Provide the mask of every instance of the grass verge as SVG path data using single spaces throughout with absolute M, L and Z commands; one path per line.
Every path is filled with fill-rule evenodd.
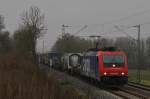
M 140 76 L 141 80 L 140 84 L 146 85 L 150 86 L 150 70 L 141 70 Z M 135 70 L 129 70 L 129 81 L 135 82 L 136 83 L 140 83 L 138 81 L 137 72 L 139 71 Z

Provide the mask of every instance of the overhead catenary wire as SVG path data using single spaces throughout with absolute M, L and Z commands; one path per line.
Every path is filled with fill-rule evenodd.
M 82 31 L 88 27 L 88 25 L 86 25 L 79 30 L 72 35 L 77 35 L 78 34 Z
M 124 34 L 130 38 L 135 39 L 133 40 L 137 40 L 131 36 L 126 32 L 125 33 L 124 29 L 127 29 L 133 28 L 133 25 L 114 25 L 113 28 L 110 29 L 109 32 L 102 33 L 101 35 L 110 34 L 110 31 L 111 33 L 114 28 L 118 30 L 116 31 L 118 31 L 123 34 Z M 142 26 L 150 24 L 150 21 L 144 23 L 140 23 L 141 27 Z M 123 29 L 121 29 L 122 27 Z M 120 29 L 120 27 L 121 27 L 121 28 Z
M 147 10 L 146 10 L 132 14 L 128 16 L 118 19 L 107 22 L 100 24 L 99 25 L 99 26 L 104 27 L 104 25 L 116 23 L 122 21 L 130 19 L 131 17 L 135 17 L 136 15 L 136 17 L 144 14 L 150 12 L 150 9 L 149 9 Z M 140 25 L 150 24 L 150 22 L 147 22 Z M 125 28 L 132 28 L 132 26 L 128 26 Z M 97 23 L 97 25 L 98 25 L 98 24 Z
M 113 24 L 113 23 L 116 23 L 122 21 L 130 19 L 131 18 L 136 16 L 136 17 L 144 14 L 150 12 L 150 9 L 135 13 L 125 17 L 100 24 L 96 24 L 99 25 L 99 26 L 104 28 L 104 25 L 106 25 L 106 24 Z M 82 31 L 90 26 L 89 25 L 86 25 L 80 29 L 81 29 L 74 33 L 73 35 L 77 35 L 80 34 L 82 30 Z M 118 25 L 118 26 L 122 26 L 123 28 L 129 29 L 129 28 L 132 28 L 132 26 L 123 26 L 123 25 Z M 142 26 L 142 25 L 150 24 L 150 22 L 142 23 L 142 24 L 140 24 Z M 124 32 L 127 36 L 131 36 L 125 32 Z M 106 33 L 104 33 L 102 35 L 105 35 Z M 116 25 L 114 27 L 117 28 L 115 27 Z M 123 31 L 121 30 L 121 31 Z M 100 25 L 101 25 L 101 26 Z M 120 31 L 120 30 L 119 31 Z M 104 32 L 104 31 L 103 31 Z M 82 32 L 83 33 L 83 32 Z M 122 33 L 123 33 L 123 32 Z
M 119 28 L 119 25 L 115 25 L 114 27 L 122 33 L 123 33 L 129 37 L 135 39 L 133 37 L 128 34 L 128 33 L 123 30 L 123 29 Z M 147 22 L 139 24 L 141 26 L 147 25 L 150 24 L 150 20 L 149 22 Z M 125 28 L 124 29 L 127 29 L 135 27 L 132 25 L 133 26 L 128 26 Z M 147 35 L 150 34 L 149 32 L 148 34 L 146 34 Z M 144 35 L 146 35 L 144 34 L 142 34 Z M 120 24 L 120 26 L 121 26 L 121 25 Z
M 101 25 L 102 26 L 108 24 L 116 23 L 122 21 L 130 19 L 131 17 L 135 17 L 136 15 L 136 17 L 144 14 L 150 12 L 150 9 L 146 10 L 132 14 L 128 16 L 118 19 L 107 22 L 101 24 L 97 24 L 97 25 Z
M 115 25 L 117 26 L 114 26 L 116 29 L 120 31 L 120 33 L 122 33 L 126 35 L 128 37 L 136 41 L 138 40 L 134 38 L 124 31 L 123 29 L 119 28 L 119 26 Z

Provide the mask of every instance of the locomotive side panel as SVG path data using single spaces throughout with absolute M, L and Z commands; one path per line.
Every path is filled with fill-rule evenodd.
M 98 62 L 98 57 L 96 56 L 84 56 L 82 60 L 83 60 L 83 65 L 81 70 L 81 74 L 88 77 L 96 79 L 99 78 L 99 74 L 100 74 L 98 70 L 99 67 Z

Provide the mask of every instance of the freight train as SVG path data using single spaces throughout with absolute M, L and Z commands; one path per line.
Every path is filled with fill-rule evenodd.
M 57 61 L 59 65 L 59 68 L 56 69 L 60 69 L 64 71 L 68 71 L 72 73 L 77 73 L 81 75 L 81 76 L 88 77 L 88 78 L 96 80 L 97 82 L 101 82 L 107 84 L 114 84 L 119 85 L 117 84 L 123 85 L 127 83 L 128 81 L 128 68 L 127 57 L 125 53 L 116 49 L 112 47 L 108 47 L 110 48 L 95 49 L 91 49 L 86 51 L 87 52 L 79 53 L 65 53 L 64 55 L 60 54 L 55 56 L 59 56 L 58 60 Z M 56 63 L 56 60 L 46 59 L 45 58 L 45 62 L 47 60 L 52 61 L 52 63 Z M 56 64 L 53 64 L 53 66 L 54 68 Z M 48 54 L 50 54 L 49 52 Z
M 61 53 L 55 52 L 47 52 L 49 53 L 40 54 L 39 57 L 39 63 L 42 64 L 48 65 L 50 68 L 56 68 L 54 69 L 62 68 L 60 66 L 62 65 L 61 62 L 62 64 L 61 59 L 62 56 Z

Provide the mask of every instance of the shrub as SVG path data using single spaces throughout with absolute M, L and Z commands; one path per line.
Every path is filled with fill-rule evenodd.
M 81 99 L 82 97 L 74 90 L 70 87 L 64 87 L 52 76 L 48 76 L 50 77 L 45 76 L 38 68 L 30 59 L 27 59 L 23 57 L 19 57 L 14 53 L 9 53 L 2 58 L 1 57 L 0 64 L 0 99 Z

